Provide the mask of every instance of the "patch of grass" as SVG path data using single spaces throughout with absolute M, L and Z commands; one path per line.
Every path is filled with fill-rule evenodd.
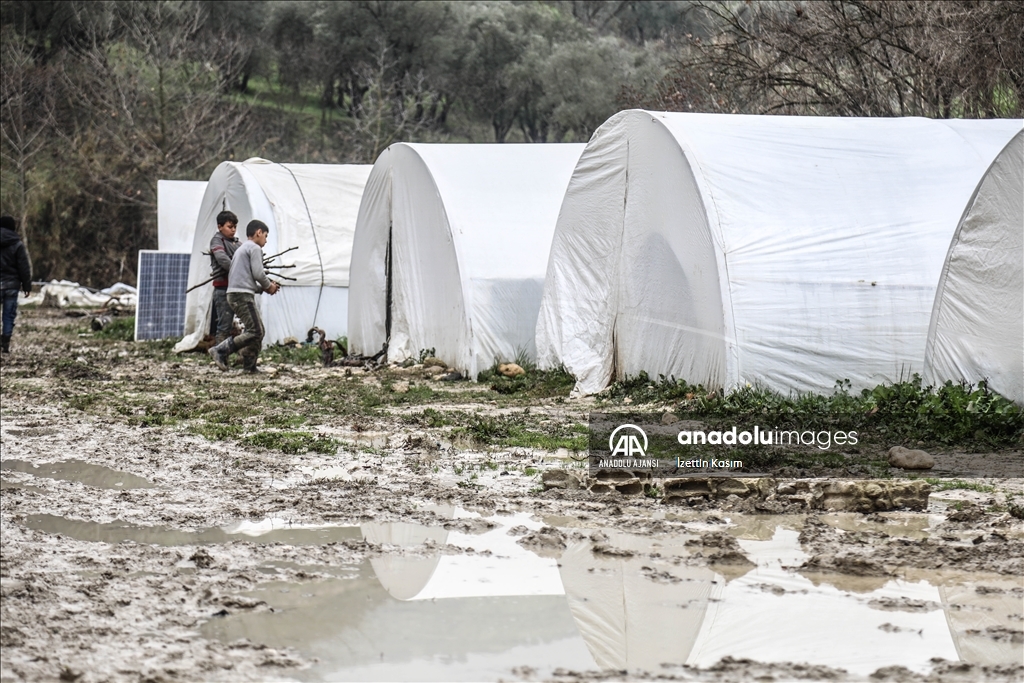
M 278 450 L 284 453 L 293 455 L 309 452 L 325 454 L 335 454 L 341 443 L 332 437 L 300 431 L 265 431 L 247 436 L 240 440 L 241 445 L 264 448 L 271 450 Z
M 479 373 L 478 379 L 480 383 L 489 385 L 492 390 L 500 394 L 536 398 L 567 397 L 575 384 L 575 378 L 562 367 L 548 371 L 538 370 L 533 363 L 519 357 L 516 362 L 527 372 L 516 377 L 506 377 L 499 372 L 498 368 L 500 364 L 496 363 L 489 369 Z
M 128 316 L 126 317 L 115 317 L 101 330 L 94 334 L 98 338 L 119 341 L 134 341 L 134 336 L 135 316 Z
M 1024 437 L 1024 410 L 990 390 L 984 381 L 977 386 L 947 382 L 940 387 L 923 386 L 920 376 L 914 375 L 910 380 L 863 390 L 859 395 L 850 393 L 848 380 L 839 380 L 832 395 L 804 394 L 785 396 L 763 387 L 749 386 L 727 393 L 662 377 L 656 381 L 643 374 L 614 384 L 603 395 L 604 400 L 629 399 L 635 404 L 667 404 L 681 417 L 701 417 L 713 430 L 716 419 L 731 424 L 746 422 L 782 429 L 809 429 L 852 430 L 891 443 L 910 443 L 970 445 L 977 449 L 1019 447 Z
M 321 365 L 321 352 L 317 346 L 313 345 L 283 346 L 279 345 L 273 345 L 261 351 L 261 361 L 274 364 L 309 365 Z
M 268 426 L 279 427 L 296 427 L 306 423 L 308 420 L 306 416 L 293 414 L 273 414 L 264 416 L 263 423 Z
M 86 363 L 72 359 L 64 358 L 58 360 L 54 366 L 53 374 L 62 378 L 72 380 L 105 380 L 109 379 L 109 375 Z
M 555 450 L 562 448 L 579 451 L 588 449 L 588 433 L 586 425 L 550 425 L 528 424 L 528 412 L 504 416 L 493 416 L 476 415 L 470 416 L 467 424 L 455 430 L 456 434 L 465 434 L 480 444 L 507 447 L 537 448 L 547 450 Z
M 212 441 L 218 441 L 238 438 L 242 434 L 243 430 L 241 426 L 230 424 L 204 423 L 196 425 L 189 426 L 189 431 Z
M 984 484 L 956 479 L 957 480 L 947 480 L 935 478 L 925 478 L 926 482 L 933 486 L 933 491 L 960 490 L 969 490 L 984 493 L 991 493 L 996 490 L 993 486 Z
M 438 428 L 454 424 L 448 414 L 432 408 L 426 408 L 421 413 L 403 416 L 403 421 L 409 424 L 432 428 Z

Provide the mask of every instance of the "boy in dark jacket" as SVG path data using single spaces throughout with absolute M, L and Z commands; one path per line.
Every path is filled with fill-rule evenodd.
M 25 246 L 17 232 L 17 222 L 13 217 L 5 215 L 0 218 L 0 294 L 2 301 L 2 353 L 8 353 L 16 317 L 19 291 L 23 291 L 27 297 L 31 292 L 31 263 Z
M 210 253 L 214 292 L 213 296 L 214 318 L 216 322 L 216 343 L 220 343 L 229 337 L 233 326 L 233 313 L 227 301 L 228 276 L 234 252 L 239 248 L 240 242 L 235 236 L 238 220 L 237 215 L 226 210 L 219 213 L 217 217 L 217 231 L 213 236 L 210 243 Z

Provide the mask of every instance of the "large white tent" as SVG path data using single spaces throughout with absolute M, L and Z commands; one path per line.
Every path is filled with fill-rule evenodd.
M 827 391 L 844 378 L 858 389 L 922 372 L 929 318 L 943 260 L 962 210 L 986 168 L 1023 123 L 1019 120 L 954 121 L 659 113 L 631 110 L 612 116 L 591 138 L 570 181 L 553 240 L 537 331 L 538 356 L 542 368 L 563 363 L 577 378 L 576 393 L 596 393 L 614 379 L 646 372 L 727 389 L 756 382 L 781 391 Z
M 297 246 L 274 263 L 296 266 L 279 272 L 295 280 L 282 280 L 283 287 L 277 294 L 258 296 L 266 329 L 265 346 L 292 336 L 302 338 L 313 325 L 323 328 L 331 338 L 346 334 L 349 276 L 353 237 L 358 209 L 371 165 L 282 164 L 254 158 L 243 162 L 224 162 L 217 167 L 209 180 L 197 223 L 191 253 L 188 283 L 190 287 L 210 278 L 209 242 L 216 230 L 216 215 L 224 209 L 232 211 L 239 217 L 238 238 L 244 242 L 246 225 L 255 218 L 269 225 L 270 233 L 263 253 L 269 256 Z M 175 347 L 176 352 L 191 350 L 209 332 L 213 285 L 203 285 L 189 293 L 186 301 L 185 336 Z
M 930 325 L 925 360 L 925 379 L 936 384 L 949 380 L 976 383 L 985 379 L 991 389 L 1014 401 L 1024 404 L 1024 132 L 1018 132 L 995 159 L 969 201 L 954 235 L 940 278 Z
M 158 248 L 159 252 L 186 253 L 191 251 L 198 218 L 208 181 L 192 181 L 158 180 L 157 185 Z
M 552 233 L 565 189 L 584 145 L 414 144 L 398 143 L 385 150 L 374 165 L 359 214 L 353 251 L 349 330 L 350 351 L 371 355 L 379 352 L 390 336 L 387 358 L 393 361 L 416 356 L 422 350 L 433 348 L 437 357 L 473 378 L 496 360 L 512 360 L 520 352 L 533 357 L 535 328 Z

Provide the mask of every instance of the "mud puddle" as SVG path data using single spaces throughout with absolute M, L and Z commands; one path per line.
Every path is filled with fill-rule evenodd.
M 35 465 L 25 461 L 13 459 L 5 459 L 0 464 L 0 471 L 28 473 L 36 477 L 76 482 L 80 482 L 93 488 L 125 490 L 155 488 L 154 484 L 147 479 L 124 472 L 78 460 L 72 460 Z
M 353 577 L 312 582 L 271 582 L 245 595 L 265 602 L 269 609 L 210 620 L 202 628 L 203 635 L 228 643 L 244 638 L 276 648 L 292 647 L 314 664 L 293 674 L 299 680 L 490 680 L 517 676 L 512 672 L 526 666 L 547 677 L 558 667 L 592 670 L 598 667 L 579 632 L 565 597 L 556 560 L 530 551 L 518 542 L 521 537 L 544 526 L 524 514 L 486 517 L 460 509 L 438 506 L 432 511 L 450 520 L 446 528 L 409 523 L 366 523 L 360 526 L 362 538 L 392 552 L 365 561 Z
M 368 523 L 359 527 L 362 537 L 381 546 L 383 553 L 363 563 L 354 575 L 317 581 L 271 582 L 247 594 L 266 603 L 267 609 L 210 620 L 203 627 L 204 635 L 227 643 L 244 638 L 276 648 L 292 647 L 314 664 L 294 674 L 302 680 L 490 680 L 520 676 L 526 670 L 544 678 L 558 668 L 579 672 L 603 670 L 657 671 L 671 665 L 707 668 L 727 657 L 782 664 L 792 662 L 831 667 L 864 679 L 882 667 L 899 666 L 927 675 L 939 660 L 985 665 L 1018 666 L 1022 640 L 1022 580 L 1004 576 L 916 571 L 896 579 L 800 571 L 808 556 L 801 548 L 797 520 L 760 517 L 721 520 L 748 561 L 733 558 L 721 564 L 701 556 L 701 529 L 675 535 L 643 536 L 607 529 L 554 531 L 526 515 L 484 517 L 455 508 L 448 529 L 408 523 Z M 904 532 L 911 536 L 927 532 L 920 524 L 908 524 Z M 529 539 L 546 536 L 562 540 L 538 546 Z
M 64 517 L 45 514 L 27 515 L 22 524 L 28 528 L 53 534 L 60 534 L 77 540 L 110 543 L 129 541 L 141 544 L 167 546 L 208 545 L 240 541 L 265 544 L 278 543 L 289 545 L 320 545 L 352 539 L 362 538 L 359 528 L 343 526 L 313 527 L 292 526 L 281 520 L 270 519 L 255 523 L 246 521 L 224 527 L 210 528 L 192 532 L 156 526 L 134 525 L 119 521 L 101 523 L 68 519 Z

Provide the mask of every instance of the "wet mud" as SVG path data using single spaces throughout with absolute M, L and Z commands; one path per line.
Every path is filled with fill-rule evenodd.
M 921 510 L 864 512 L 788 507 L 774 513 L 727 497 L 680 504 L 647 495 L 543 487 L 543 473 L 572 467 L 557 449 L 480 447 L 423 423 L 424 406 L 392 406 L 319 417 L 301 427 L 338 445 L 330 452 L 260 446 L 261 441 L 214 437 L 186 421 L 165 423 L 128 411 L 105 410 L 103 401 L 134 393 L 175 403 L 200 388 L 221 387 L 247 399 L 328 381 L 345 370 L 282 366 L 259 380 L 217 371 L 205 358 L 167 357 L 124 343 L 108 345 L 55 333 L 67 320 L 41 312 L 24 318 L 40 342 L 3 363 L 0 432 L 0 674 L 4 681 L 505 680 L 638 680 L 1019 681 L 1024 679 L 1024 523 L 1006 510 L 1024 491 L 1022 479 L 973 479 L 972 488 L 932 491 Z M 464 382 L 430 408 L 502 416 L 523 407 L 499 404 Z M 109 378 L 89 380 L 102 397 L 86 403 L 82 388 L 53 369 L 67 356 Z M 543 398 L 529 408 L 547 421 L 584 421 L 588 405 Z M 237 418 L 247 429 L 284 432 L 290 413 L 250 409 Z M 408 379 L 441 388 L 434 379 Z

